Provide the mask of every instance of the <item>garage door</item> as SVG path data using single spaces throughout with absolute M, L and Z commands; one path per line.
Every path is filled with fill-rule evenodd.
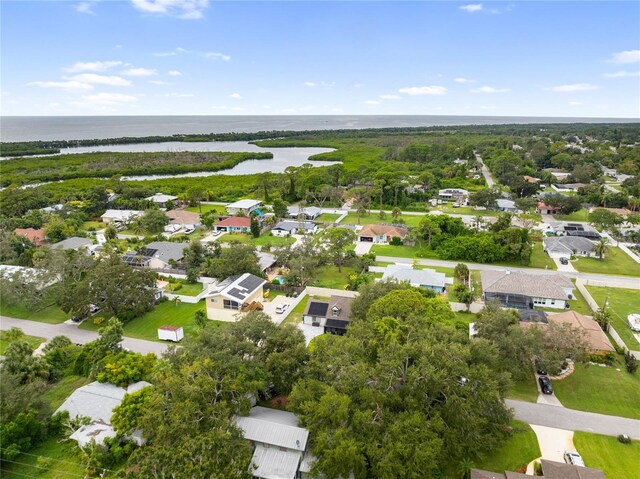
M 373 237 L 361 237 L 360 236 L 359 241 L 364 242 L 373 242 Z

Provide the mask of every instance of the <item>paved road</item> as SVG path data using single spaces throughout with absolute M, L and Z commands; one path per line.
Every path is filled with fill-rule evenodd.
M 573 431 L 577 430 L 592 433 L 614 436 L 621 434 L 627 434 L 633 439 L 640 440 L 640 420 L 631 419 L 594 413 L 580 411 L 549 405 L 532 403 L 507 399 L 505 402 L 508 407 L 513 409 L 517 419 L 531 424 Z
M 97 332 L 79 329 L 77 326 L 63 323 L 59 324 L 50 324 L 27 320 L 23 320 L 4 316 L 0 316 L 0 329 L 7 330 L 13 327 L 18 327 L 27 335 L 42 337 L 49 340 L 56 336 L 61 335 L 67 336 L 73 342 L 77 344 L 85 344 L 98 338 Z M 168 344 L 125 337 L 122 342 L 123 347 L 142 354 L 153 353 L 160 355 L 168 348 Z
M 484 176 L 487 184 L 489 188 L 493 187 L 494 183 L 494 181 L 492 177 L 490 172 L 484 163 L 482 159 L 479 154 L 476 153 L 476 160 L 482 164 L 482 168 L 481 168 L 483 176 Z
M 563 272 L 561 273 L 571 278 L 579 278 L 587 281 L 594 280 L 604 282 L 615 282 L 617 287 L 636 289 L 640 289 L 640 278 L 636 277 L 626 276 L 606 275 L 590 273 L 570 272 Z M 532 274 L 548 274 L 556 271 L 533 268 L 502 266 L 490 264 L 478 264 L 465 262 L 470 269 L 483 271 L 496 270 L 500 270 L 523 271 Z M 430 266 L 455 267 L 460 261 L 449 261 L 430 259 L 417 259 L 419 264 Z M 411 258 L 380 256 L 376 256 L 377 261 L 396 263 L 411 263 L 416 259 Z

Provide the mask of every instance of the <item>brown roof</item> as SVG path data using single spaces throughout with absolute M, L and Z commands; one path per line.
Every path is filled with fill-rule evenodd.
M 523 177 L 525 181 L 532 183 L 538 182 L 541 181 L 539 178 L 532 177 L 527 175 L 524 175 Z
M 196 213 L 191 212 L 179 209 L 175 209 L 166 212 L 165 214 L 169 219 L 171 224 L 192 224 L 194 225 L 200 223 L 200 215 Z
M 567 311 L 567 312 L 556 314 L 549 314 L 547 319 L 551 322 L 569 324 L 585 333 L 585 338 L 593 351 L 613 351 L 615 350 L 608 338 L 596 321 L 574 311 Z
M 42 245 L 46 242 L 45 231 L 44 229 L 40 229 L 36 230 L 32 228 L 28 228 L 24 229 L 20 228 L 16 228 L 14 231 L 15 234 L 26 238 L 33 243 L 38 246 Z
M 539 202 L 541 203 L 538 203 L 538 209 L 556 210 L 560 210 L 561 208 L 561 206 L 553 206 L 547 205 L 543 202 Z
M 390 225 L 373 224 L 369 224 L 364 226 L 358 234 L 360 236 L 368 236 L 383 235 L 392 237 L 396 236 L 402 239 L 407 235 L 407 229 L 401 227 Z
M 182 328 L 181 326 L 163 325 L 164 326 L 160 326 L 158 329 L 162 330 L 173 331 L 177 331 Z
M 599 470 L 591 468 L 572 465 L 569 464 L 541 459 L 541 463 L 544 479 L 606 479 L 603 472 Z
M 245 227 L 249 228 L 251 224 L 251 219 L 248 217 L 244 217 L 232 216 L 221 221 L 214 225 L 217 227 L 231 226 L 234 227 Z

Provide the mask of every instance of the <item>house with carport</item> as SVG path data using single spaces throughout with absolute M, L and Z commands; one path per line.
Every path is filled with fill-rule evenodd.
M 315 220 L 322 213 L 322 209 L 316 206 L 302 207 L 299 205 L 294 205 L 287 207 L 287 214 L 288 218 L 299 220 L 302 212 L 303 217 L 304 215 L 304 220 L 311 221 Z

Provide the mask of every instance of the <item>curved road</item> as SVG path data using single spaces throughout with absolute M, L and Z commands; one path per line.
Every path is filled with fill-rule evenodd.
M 614 436 L 621 434 L 626 434 L 633 439 L 640 440 L 640 420 L 580 411 L 565 408 L 551 405 L 531 403 L 527 402 L 506 399 L 505 404 L 514 410 L 515 418 L 531 424 L 572 431 L 577 430 L 592 433 Z

